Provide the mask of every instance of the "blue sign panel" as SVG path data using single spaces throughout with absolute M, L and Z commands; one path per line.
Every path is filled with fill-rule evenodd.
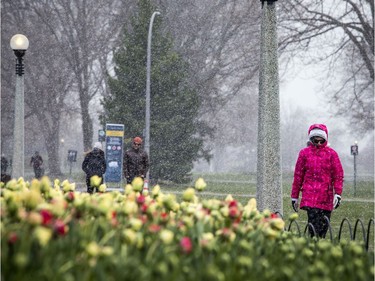
M 106 124 L 106 159 L 107 169 L 105 175 L 105 182 L 117 182 L 115 183 L 121 182 L 122 178 L 123 147 L 124 129 L 124 125 L 120 124 Z

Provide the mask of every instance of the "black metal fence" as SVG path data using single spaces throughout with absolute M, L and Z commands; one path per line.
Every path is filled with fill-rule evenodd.
M 368 251 L 370 242 L 371 230 L 374 237 L 374 220 L 372 217 L 367 224 L 367 231 L 365 225 L 361 219 L 357 219 L 354 225 L 354 230 L 350 222 L 347 218 L 344 218 L 341 223 L 339 229 L 337 238 L 339 242 L 342 238 L 343 230 L 347 227 L 349 232 L 350 240 L 354 241 L 358 241 L 362 240 L 364 243 L 366 251 Z M 304 236 L 308 235 L 312 232 L 316 238 L 318 236 L 314 227 L 311 223 L 307 223 L 304 227 L 303 233 L 299 224 L 296 220 L 291 220 L 289 226 L 285 229 L 288 231 L 292 231 L 292 227 L 296 229 L 296 234 L 300 236 L 304 235 Z M 334 238 L 333 231 L 329 218 L 325 216 L 325 218 L 328 224 L 328 231 L 329 239 L 333 242 Z M 280 213 L 277 214 L 282 217 Z M 361 233 L 363 236 L 359 237 Z

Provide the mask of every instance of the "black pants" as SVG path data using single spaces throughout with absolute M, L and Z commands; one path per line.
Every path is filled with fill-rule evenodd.
M 331 215 L 331 211 L 319 209 L 317 208 L 306 208 L 307 213 L 308 217 L 308 223 L 311 223 L 313 226 L 317 235 L 322 238 L 324 238 L 327 232 L 329 224 L 326 219 L 325 216 L 330 220 Z M 309 231 L 312 238 L 314 235 L 314 230 L 310 227 L 309 226 Z
M 95 175 L 86 175 L 86 181 L 87 191 L 88 193 L 92 193 L 94 191 L 94 187 L 91 187 L 90 184 L 90 178 Z M 101 184 L 103 184 L 104 180 L 104 179 L 103 175 L 99 175 L 97 176 L 101 177 Z M 98 188 L 96 188 L 96 192 L 98 192 Z
M 35 178 L 40 179 L 43 175 L 43 169 L 40 167 L 34 167 L 34 170 Z

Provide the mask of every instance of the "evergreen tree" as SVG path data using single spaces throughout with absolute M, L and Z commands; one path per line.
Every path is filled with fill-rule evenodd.
M 161 19 L 159 15 L 154 21 L 152 42 L 151 85 L 150 95 L 151 99 L 150 108 L 150 175 L 152 179 L 170 180 L 176 182 L 186 181 L 196 159 L 203 157 L 209 160 L 209 153 L 203 147 L 203 138 L 211 131 L 209 126 L 198 120 L 200 101 L 197 92 L 188 85 L 189 66 L 173 48 L 173 40 L 168 36 L 162 35 L 160 29 Z M 154 10 L 148 0 L 139 1 L 137 14 L 131 20 L 131 25 L 128 29 L 124 28 L 123 44 L 114 55 L 115 69 L 115 76 L 109 78 L 110 95 L 103 99 L 104 113 L 101 118 L 102 123 L 117 123 L 125 125 L 125 142 L 130 148 L 131 138 L 143 135 L 145 124 L 145 102 L 147 47 L 148 30 L 151 16 Z

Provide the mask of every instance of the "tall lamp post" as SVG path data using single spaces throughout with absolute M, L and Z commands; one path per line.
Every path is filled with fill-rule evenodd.
M 152 14 L 150 21 L 149 29 L 148 34 L 147 55 L 147 65 L 146 92 L 146 102 L 145 127 L 145 150 L 149 156 L 150 158 L 150 99 L 151 69 L 151 48 L 152 30 L 154 19 L 156 15 L 160 15 L 160 12 L 156 11 Z M 148 184 L 149 180 L 149 172 L 148 170 L 146 177 L 146 184 Z
M 354 196 L 356 196 L 356 177 L 357 173 L 356 169 L 357 171 L 356 164 L 356 157 L 358 154 L 358 143 L 356 140 L 354 144 L 355 145 L 351 145 L 351 155 L 355 156 L 354 157 L 354 181 L 353 179 L 354 183 Z
M 23 57 L 28 49 L 29 43 L 27 37 L 21 34 L 17 34 L 12 37 L 10 41 L 10 45 L 14 52 L 17 58 L 16 61 L 16 90 L 15 94 L 14 133 L 13 147 L 12 170 L 12 177 L 15 178 L 24 177 L 24 76 L 23 78 L 24 70 Z
M 65 169 L 64 164 L 64 145 L 65 141 L 64 138 L 61 138 L 60 141 L 61 146 L 60 149 L 61 153 L 59 154 L 62 156 L 59 156 L 61 160 L 61 163 L 60 164 L 63 174 Z

